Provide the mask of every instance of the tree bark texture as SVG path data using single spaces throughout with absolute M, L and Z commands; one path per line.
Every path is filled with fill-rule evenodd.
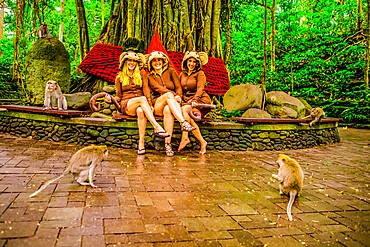
M 358 10 L 358 14 L 357 27 L 357 31 L 359 31 L 363 29 L 362 20 L 363 9 L 361 8 L 363 7 L 362 4 L 362 0 L 357 0 Z
M 226 22 L 226 40 L 224 50 L 224 61 L 226 68 L 229 68 L 231 60 L 232 44 L 232 31 L 231 20 L 230 22 L 232 15 L 232 0 L 227 0 L 226 4 L 227 6 L 227 10 L 225 24 Z
M 123 0 L 119 0 L 115 10 L 109 18 L 100 35 L 98 41 L 103 43 L 121 46 L 128 37 L 135 37 L 144 41 L 147 48 L 155 32 L 156 25 L 158 24 L 158 31 L 164 46 L 168 51 L 172 51 L 185 52 L 189 50 L 205 51 L 209 55 L 214 57 L 223 58 L 221 43 L 220 23 L 221 5 L 221 0 Z
M 59 28 L 59 41 L 63 42 L 63 34 L 64 18 L 64 0 L 60 0 L 60 8 L 61 20 Z
M 83 60 L 83 59 L 89 51 L 90 50 L 89 43 L 88 29 L 87 26 L 85 11 L 83 3 L 83 0 L 75 0 L 76 7 L 77 19 L 79 34 L 80 57 L 81 61 Z
M 5 2 L 1 2 L 0 5 L 0 40 L 4 38 L 4 23 L 5 7 Z

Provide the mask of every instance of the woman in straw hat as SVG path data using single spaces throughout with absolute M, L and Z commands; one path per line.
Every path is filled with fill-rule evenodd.
M 162 52 L 158 51 L 154 51 L 146 56 L 147 66 L 149 73 L 148 77 L 149 81 L 149 85 L 152 90 L 153 96 L 152 102 L 154 105 L 154 115 L 163 116 L 164 129 L 171 135 L 173 134 L 174 118 L 175 118 L 180 122 L 181 130 L 184 131 L 191 131 L 195 128 L 185 120 L 182 114 L 180 105 L 182 98 L 182 91 L 178 75 L 174 68 L 169 68 L 169 58 Z M 170 136 L 165 139 L 165 150 L 167 156 L 173 156 L 174 154 L 171 143 L 171 136 Z
M 156 121 L 153 114 L 153 108 L 150 99 L 150 91 L 148 85 L 148 79 L 145 71 L 139 71 L 145 65 L 145 58 L 142 54 L 129 51 L 130 52 L 125 52 L 120 55 L 120 59 L 119 72 L 115 80 L 116 94 L 115 99 L 120 102 L 121 112 L 133 116 L 137 115 L 137 118 L 139 133 L 138 154 L 145 154 L 145 144 L 144 140 L 147 118 L 154 127 L 154 135 L 163 138 L 170 136 Z M 109 96 L 105 96 L 105 101 L 110 102 Z
M 192 132 L 197 139 L 199 140 L 201 145 L 200 154 L 204 154 L 206 151 L 207 142 L 205 140 L 202 136 L 199 128 L 195 121 L 190 117 L 188 112 L 190 107 L 195 107 L 192 111 L 199 111 L 202 115 L 206 114 L 209 109 L 202 109 L 200 110 L 196 108 L 196 104 L 211 104 L 211 100 L 209 96 L 205 90 L 206 76 L 202 70 L 202 66 L 208 62 L 208 57 L 205 52 L 187 51 L 184 56 L 182 63 L 182 72 L 180 75 L 180 82 L 182 87 L 183 93 L 183 100 L 185 104 L 182 108 L 182 112 L 185 119 L 190 122 L 191 125 L 195 127 L 195 128 Z M 178 151 L 181 151 L 190 141 L 189 137 L 187 132 L 183 132 L 181 141 L 179 146 Z

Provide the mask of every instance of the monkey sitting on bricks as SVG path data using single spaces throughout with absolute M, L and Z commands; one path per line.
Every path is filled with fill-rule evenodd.
M 55 108 L 55 106 L 53 106 L 53 101 L 57 100 L 57 109 L 60 110 L 67 110 L 67 103 L 66 99 L 63 95 L 59 86 L 57 82 L 52 80 L 48 80 L 46 84 L 45 89 L 45 93 L 44 106 L 45 106 L 44 110 L 49 110 Z
M 77 182 L 81 185 L 89 185 L 92 187 L 96 188 L 97 186 L 93 184 L 93 176 L 96 168 L 108 155 L 108 148 L 105 146 L 100 146 L 90 145 L 92 146 L 85 147 L 76 152 L 70 159 L 69 165 L 61 175 L 54 179 L 48 181 L 38 190 L 28 197 L 34 197 L 52 183 L 60 179 L 67 174 L 71 172 L 77 178 Z M 88 179 L 90 182 L 83 182 Z
M 279 187 L 280 189 L 280 195 L 285 194 L 291 196 L 287 208 L 287 214 L 290 221 L 294 220 L 293 219 L 291 213 L 291 209 L 294 202 L 296 196 L 299 196 L 303 186 L 303 181 L 304 175 L 300 165 L 299 165 L 297 161 L 284 154 L 280 154 L 276 162 L 279 170 L 278 175 L 274 174 L 272 176 L 280 181 Z
M 322 108 L 318 107 L 317 108 L 313 108 L 310 113 L 311 114 L 301 119 L 305 119 L 310 118 L 313 120 L 307 124 L 311 127 L 312 127 L 312 125 L 316 123 L 321 121 L 325 116 L 325 113 Z M 299 123 L 302 125 L 308 125 L 305 123 Z

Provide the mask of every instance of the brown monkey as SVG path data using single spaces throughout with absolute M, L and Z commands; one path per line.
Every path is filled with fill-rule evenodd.
M 92 146 L 85 147 L 76 152 L 71 158 L 69 162 L 69 165 L 61 175 L 54 179 L 48 181 L 35 192 L 28 197 L 33 197 L 43 190 L 49 185 L 54 182 L 60 179 L 67 174 L 71 172 L 75 177 L 78 176 L 76 181 L 81 185 L 89 185 L 94 188 L 98 186 L 93 184 L 93 176 L 96 168 L 108 155 L 108 150 L 106 146 L 100 146 L 90 145 Z M 89 182 L 83 182 L 88 179 L 89 179 Z
M 316 123 L 321 121 L 325 116 L 325 113 L 322 108 L 318 107 L 317 108 L 313 108 L 310 113 L 311 114 L 301 119 L 305 119 L 310 118 L 313 120 L 308 124 L 310 127 L 312 127 L 312 125 Z M 308 125 L 304 123 L 303 123 L 300 124 L 304 125 Z
M 37 37 L 39 38 L 52 37 L 52 36 L 49 31 L 49 29 L 46 23 L 44 22 L 42 22 L 40 26 L 37 30 Z
M 287 208 L 287 212 L 289 220 L 292 221 L 291 209 L 294 202 L 296 196 L 298 196 L 302 189 L 303 185 L 303 180 L 304 176 L 301 168 L 297 161 L 284 154 L 280 154 L 276 162 L 279 170 L 278 175 L 274 174 L 272 176 L 280 181 L 279 187 L 280 189 L 280 194 L 286 194 L 290 196 L 290 199 Z
M 66 99 L 63 95 L 59 86 L 57 82 L 52 80 L 48 80 L 46 84 L 45 89 L 45 93 L 44 106 L 45 106 L 44 110 L 49 110 L 54 108 L 53 105 L 53 101 L 57 100 L 57 109 L 60 110 L 67 110 L 67 103 Z

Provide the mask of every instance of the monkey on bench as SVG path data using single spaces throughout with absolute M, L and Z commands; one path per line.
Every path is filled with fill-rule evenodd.
M 304 175 L 300 165 L 297 161 L 284 154 L 280 154 L 276 162 L 278 169 L 278 174 L 272 174 L 272 176 L 280 181 L 279 187 L 281 196 L 283 194 L 291 196 L 287 208 L 287 214 L 290 221 L 294 220 L 293 219 L 291 213 L 291 209 L 294 202 L 296 196 L 299 196 L 303 186 Z
M 319 107 L 315 108 L 313 108 L 310 113 L 311 114 L 301 119 L 305 119 L 310 118 L 313 120 L 307 124 L 308 123 L 299 123 L 302 125 L 309 125 L 311 127 L 316 123 L 321 121 L 325 116 L 325 113 L 323 109 Z
M 69 162 L 69 165 L 61 175 L 54 179 L 48 181 L 35 192 L 28 197 L 33 197 L 42 191 L 49 185 L 54 182 L 60 179 L 68 173 L 72 173 L 77 180 L 76 181 L 81 185 L 89 185 L 94 188 L 98 187 L 93 183 L 93 176 L 96 168 L 108 155 L 108 148 L 105 146 L 98 146 L 92 145 L 83 148 L 76 152 L 71 158 Z M 85 182 L 88 178 L 89 182 Z
M 37 30 L 37 38 L 41 38 L 52 37 L 54 37 L 50 34 L 49 29 L 46 23 L 44 22 L 42 22 L 40 26 Z
M 52 80 L 48 80 L 46 84 L 45 89 L 45 93 L 44 106 L 45 106 L 44 110 L 58 109 L 59 110 L 67 110 L 67 103 L 66 99 L 63 95 L 59 86 L 57 82 Z M 54 104 L 56 100 L 57 102 L 57 106 L 53 106 L 53 102 Z

